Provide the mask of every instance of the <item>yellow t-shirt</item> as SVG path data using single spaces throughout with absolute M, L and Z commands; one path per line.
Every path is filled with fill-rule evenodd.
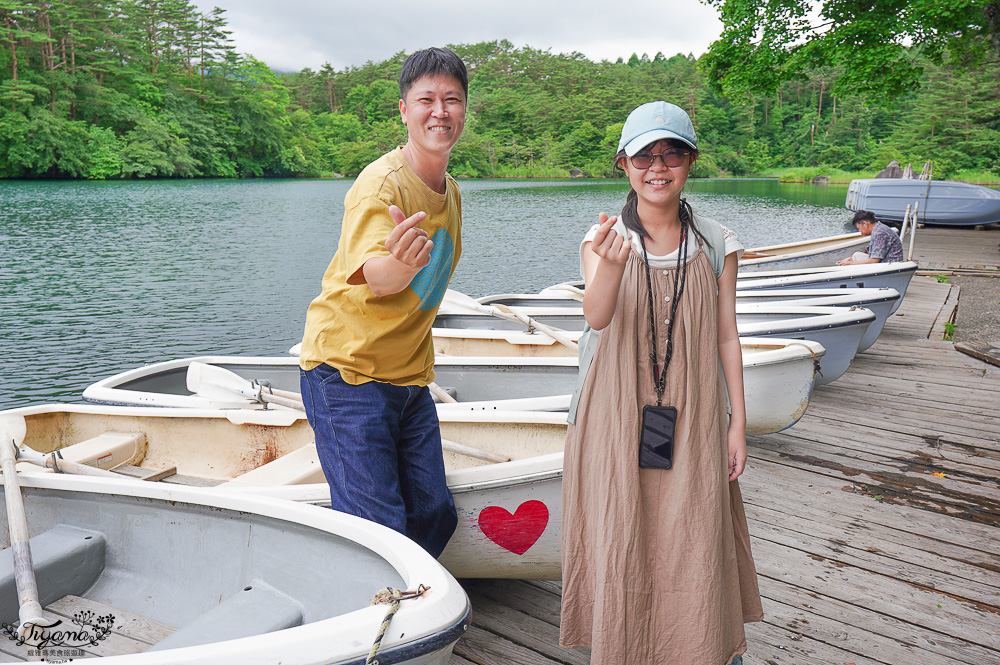
M 447 175 L 445 195 L 438 194 L 419 179 L 398 147 L 364 168 L 345 198 L 345 210 L 338 249 L 324 275 L 321 294 L 313 300 L 307 311 L 305 329 L 300 355 L 300 366 L 309 371 L 323 362 L 339 370 L 345 382 L 356 385 L 374 380 L 399 385 L 425 385 L 434 380 L 431 327 L 461 252 L 461 197 L 456 182 Z M 428 215 L 419 225 L 434 242 L 429 262 L 400 293 L 376 297 L 366 283 L 348 284 L 348 278 L 358 272 L 368 259 L 389 255 L 384 242 L 395 225 L 387 209 L 394 203 L 408 217 L 422 210 Z

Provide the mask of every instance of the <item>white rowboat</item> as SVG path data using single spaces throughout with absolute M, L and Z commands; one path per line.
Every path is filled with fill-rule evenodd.
M 739 271 L 745 273 L 769 270 L 793 269 L 832 266 L 840 259 L 849 258 L 854 252 L 862 250 L 871 239 L 858 233 L 850 233 L 805 241 L 747 249 L 739 261 Z
M 578 370 L 577 357 L 451 357 L 439 358 L 435 368 L 438 386 L 458 402 L 438 404 L 439 413 L 457 410 L 489 411 L 508 410 L 541 411 L 566 411 L 577 380 Z M 264 382 L 278 390 L 297 391 L 299 373 L 296 359 L 287 357 L 204 356 L 163 362 L 124 372 L 93 384 L 84 391 L 84 399 L 98 404 L 196 408 L 261 409 L 263 404 L 234 394 L 225 399 L 190 393 L 185 377 L 192 363 L 202 363 L 227 370 L 248 381 Z M 748 430 L 752 435 L 776 432 L 795 424 L 805 410 L 813 387 L 814 369 L 822 365 L 826 351 L 820 344 L 796 340 L 742 338 L 745 395 L 747 403 Z
M 386 632 L 378 656 L 384 662 L 418 665 L 445 665 L 470 621 L 468 598 L 453 577 L 417 545 L 390 529 L 319 507 L 236 493 L 174 484 L 32 472 L 23 462 L 19 471 L 40 598 L 50 613 L 50 650 L 81 649 L 88 656 L 108 655 L 105 662 L 135 665 L 261 665 L 281 662 L 292 665 L 363 664 L 388 608 L 369 602 L 386 585 L 404 591 L 426 584 L 432 591 L 401 603 Z M 34 407 L 3 413 L 23 415 L 27 422 L 27 445 L 46 451 L 106 432 L 105 426 L 132 434 L 153 452 L 162 447 L 152 428 L 147 442 L 143 431 L 148 419 L 126 415 L 106 416 L 54 407 Z M 0 617 L 7 626 L 18 616 L 9 550 L 0 553 Z M 172 437 L 204 440 L 212 427 L 177 430 Z

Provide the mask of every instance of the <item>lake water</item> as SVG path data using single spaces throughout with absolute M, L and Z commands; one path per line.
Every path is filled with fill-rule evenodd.
M 77 401 L 84 387 L 103 377 L 144 364 L 185 356 L 212 354 L 282 355 L 301 338 L 304 313 L 335 250 L 349 180 L 246 180 L 242 181 L 61 182 L 0 182 L 0 409 L 46 401 Z M 628 187 L 625 180 L 523 181 L 463 181 L 463 254 L 451 286 L 476 297 L 499 292 L 530 292 L 579 275 L 578 243 L 600 212 L 618 213 Z M 738 233 L 748 248 L 853 231 L 844 204 L 846 186 L 785 185 L 773 180 L 690 180 L 687 197 L 698 214 L 714 218 Z

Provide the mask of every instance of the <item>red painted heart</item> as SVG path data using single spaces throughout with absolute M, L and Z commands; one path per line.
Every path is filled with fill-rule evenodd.
M 537 542 L 547 526 L 549 518 L 549 512 L 543 501 L 531 500 L 521 504 L 513 515 L 505 509 L 498 506 L 490 506 L 481 511 L 478 520 L 480 528 L 486 537 L 501 547 L 518 555 L 522 555 Z

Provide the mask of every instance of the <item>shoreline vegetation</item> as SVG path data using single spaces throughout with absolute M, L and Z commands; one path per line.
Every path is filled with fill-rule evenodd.
M 405 129 L 398 117 L 398 73 L 407 54 L 337 70 L 328 64 L 314 71 L 276 72 L 252 56 L 235 52 L 221 8 L 202 13 L 187 0 L 164 3 L 58 3 L 24 0 L 0 9 L 0 179 L 98 179 L 312 177 L 353 176 L 381 154 L 405 142 Z M 917 166 L 932 159 L 934 177 L 994 185 L 1000 182 L 1000 63 L 990 62 L 972 72 L 930 62 L 916 47 L 909 52 L 922 71 L 917 88 L 889 101 L 833 93 L 840 71 L 836 66 L 815 66 L 794 79 L 739 100 L 725 98 L 707 71 L 709 56 L 633 54 L 628 60 L 594 62 L 579 53 L 559 54 L 501 41 L 451 45 L 470 68 L 470 95 L 466 130 L 453 152 L 449 172 L 460 178 L 561 178 L 610 176 L 619 132 L 629 110 L 651 99 L 651 90 L 686 109 L 696 126 L 701 150 L 692 177 L 776 177 L 785 182 L 811 182 L 819 174 L 843 184 L 855 177 L 872 177 L 892 160 Z

